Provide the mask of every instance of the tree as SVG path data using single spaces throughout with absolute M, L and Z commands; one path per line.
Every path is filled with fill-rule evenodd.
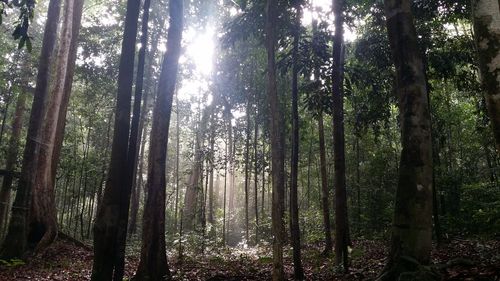
M 5 170 L 8 172 L 13 172 L 16 167 L 19 149 L 18 149 L 22 128 L 22 124 L 26 103 L 27 94 L 24 89 L 18 96 L 16 103 L 14 115 L 12 122 L 12 132 L 9 141 L 7 158 L 6 159 Z M 8 218 L 8 206 L 10 206 L 12 184 L 13 180 L 13 175 L 11 173 L 4 176 L 0 192 L 0 233 L 2 233 Z
M 169 7 L 170 23 L 168 32 L 166 53 L 163 61 L 153 119 L 151 138 L 147 186 L 148 191 L 144 213 L 143 226 L 143 231 L 140 262 L 134 280 L 158 280 L 171 279 L 167 261 L 165 243 L 165 192 L 166 184 L 165 171 L 169 129 L 173 98 L 175 91 L 178 68 L 178 61 L 180 56 L 183 25 L 183 0 L 169 0 Z
M 130 123 L 131 99 L 134 67 L 135 47 L 140 6 L 140 0 L 128 0 L 126 12 L 119 67 L 117 97 L 110 165 L 103 197 L 97 213 L 94 225 L 94 257 L 91 280 L 95 281 L 102 280 L 121 280 L 123 275 L 121 267 L 123 257 L 119 253 L 124 246 L 117 243 L 125 243 L 125 240 L 119 238 L 125 233 L 126 235 L 130 197 L 132 175 L 123 176 L 123 171 L 128 171 L 128 158 L 127 160 Z
M 72 39 L 74 0 L 66 0 L 64 7 L 64 17 L 62 27 L 60 34 L 60 40 L 57 52 L 55 72 L 53 86 L 43 121 L 43 126 L 41 134 L 41 139 L 43 144 L 40 148 L 38 159 L 36 161 L 35 177 L 31 201 L 29 224 L 30 226 L 28 237 L 28 243 L 36 245 L 37 250 L 43 249 L 55 240 L 58 231 L 56 213 L 54 190 L 55 185 L 52 168 L 57 166 L 52 163 L 57 131 L 58 120 L 62 101 L 64 96 L 64 91 L 68 62 L 70 55 L 70 47 Z
M 284 224 L 283 220 L 284 208 L 284 195 L 285 187 L 284 164 L 283 135 L 283 122 L 278 95 L 276 77 L 276 60 L 275 56 L 276 40 L 276 28 L 278 17 L 278 5 L 276 0 L 268 0 L 267 5 L 266 24 L 265 28 L 266 36 L 267 62 L 267 87 L 268 103 L 270 115 L 270 127 L 272 170 L 272 223 L 273 245 L 273 268 L 272 279 L 275 281 L 284 280 L 283 256 L 284 232 Z
M 429 106 L 423 61 L 418 47 L 416 31 L 411 10 L 411 1 L 407 0 L 400 1 L 392 0 L 385 0 L 385 9 L 387 29 L 394 63 L 396 70 L 395 88 L 398 95 L 401 123 L 401 139 L 402 147 L 392 233 L 391 249 L 388 262 L 380 280 L 397 280 L 403 272 L 418 271 L 419 264 L 426 265 L 430 263 L 430 256 L 432 232 L 432 148 Z M 416 279 L 422 280 L 425 273 L 415 273 Z
M 7 234 L 0 252 L 0 256 L 6 259 L 23 256 L 27 249 L 29 210 L 30 201 L 35 179 L 36 166 L 41 144 L 35 140 L 40 139 L 43 122 L 43 116 L 45 112 L 45 103 L 48 95 L 49 75 L 50 66 L 53 60 L 53 51 L 55 46 L 57 33 L 57 26 L 60 14 L 61 0 L 50 0 L 47 15 L 47 21 L 45 25 L 41 52 L 39 60 L 35 91 L 31 110 L 25 147 L 23 157 L 21 172 L 15 199 L 12 210 Z
M 494 0 L 472 0 L 473 14 L 473 19 L 474 33 L 478 58 L 478 63 L 482 85 L 488 113 L 496 142 L 497 151 L 500 155 L 500 64 L 498 60 L 500 53 L 500 5 L 498 1 Z
M 299 131 L 298 92 L 298 80 L 299 76 L 298 53 L 300 33 L 301 5 L 301 1 L 296 1 L 294 7 L 296 11 L 294 19 L 293 33 L 292 68 L 292 137 L 291 168 L 290 177 L 291 175 L 290 198 L 290 214 L 291 218 L 290 231 L 292 239 L 294 270 L 294 276 L 295 280 L 300 280 L 304 279 L 304 272 L 302 267 L 301 254 L 300 229 L 299 223 L 298 192 L 298 176 L 299 154 Z
M 335 16 L 335 28 L 333 52 L 333 66 L 332 81 L 333 93 L 333 122 L 334 156 L 334 168 L 335 172 L 334 177 L 335 199 L 335 232 L 336 236 L 335 241 L 335 261 L 337 265 L 343 264 L 344 270 L 348 271 L 348 239 L 347 204 L 345 166 L 345 147 L 344 124 L 344 110 L 343 106 L 344 100 L 343 87 L 343 80 L 344 76 L 343 69 L 343 63 L 344 49 L 343 45 L 344 4 L 344 0 L 335 0 L 333 3 L 333 12 Z

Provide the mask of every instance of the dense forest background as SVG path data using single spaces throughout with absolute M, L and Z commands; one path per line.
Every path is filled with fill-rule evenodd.
M 317 280 L 498 280 L 500 272 L 500 153 L 500 8 L 497 0 L 451 1 L 283 0 L 142 0 L 115 1 L 77 0 L 18 1 L 2 0 L 0 4 L 0 178 L 0 250 L 0 280 L 23 280 L 28 277 L 48 280 L 122 280 L 134 276 L 135 280 L 283 280 L 287 278 Z

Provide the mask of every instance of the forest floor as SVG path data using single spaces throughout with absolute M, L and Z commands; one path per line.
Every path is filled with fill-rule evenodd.
M 170 258 L 170 267 L 175 280 L 208 280 L 212 281 L 223 280 L 269 280 L 272 267 L 272 259 L 269 249 L 263 248 L 227 248 L 204 255 L 185 256 L 181 264 L 177 258 Z M 0 260 L 0 281 L 21 280 L 75 280 L 89 280 L 92 264 L 92 252 L 90 248 L 79 246 L 67 241 L 59 240 L 50 248 L 42 254 L 31 258 L 25 263 L 21 261 L 15 261 L 8 264 Z M 455 239 L 448 242 L 438 249 L 434 249 L 432 254 L 434 262 L 439 269 L 443 280 L 466 280 L 491 281 L 500 280 L 500 241 L 471 239 L 465 240 Z M 372 280 L 383 268 L 387 252 L 387 248 L 383 241 L 363 240 L 355 240 L 351 253 L 351 268 L 349 274 L 339 274 L 333 266 L 333 258 L 323 258 L 320 246 L 308 246 L 303 249 L 303 256 L 304 268 L 307 280 Z M 138 263 L 138 256 L 127 256 L 126 276 L 131 277 Z M 291 259 L 287 257 L 285 270 L 288 278 L 292 277 L 293 269 Z

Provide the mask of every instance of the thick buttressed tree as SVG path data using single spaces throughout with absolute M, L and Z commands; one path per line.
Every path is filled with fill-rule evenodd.
M 265 26 L 266 35 L 267 61 L 267 91 L 270 116 L 270 128 L 272 168 L 272 223 L 273 245 L 273 263 L 272 280 L 277 281 L 284 280 L 283 254 L 284 234 L 284 223 L 283 219 L 284 211 L 284 195 L 285 187 L 283 133 L 282 132 L 284 126 L 280 106 L 277 88 L 276 69 L 276 60 L 275 56 L 276 48 L 276 27 L 278 19 L 278 5 L 276 0 L 267 0 L 266 28 Z
M 38 156 L 40 151 L 41 143 L 36 140 L 40 140 L 43 123 L 43 117 L 45 113 L 45 105 L 48 94 L 48 90 L 50 75 L 50 66 L 53 60 L 54 49 L 56 44 L 57 32 L 57 27 L 60 14 L 61 0 L 50 0 L 47 15 L 42 44 L 42 48 L 39 60 L 35 91 L 32 106 L 22 164 L 21 173 L 15 199 L 13 205 L 6 237 L 0 251 L 0 256 L 5 259 L 18 257 L 22 257 L 28 248 L 27 242 L 29 229 L 29 212 L 32 192 L 34 185 Z
M 500 4 L 498 0 L 472 0 L 474 34 L 478 56 L 478 64 L 480 72 L 480 77 L 483 89 L 488 113 L 493 130 L 493 134 L 496 142 L 497 154 L 500 154 L 500 63 L 499 59 L 500 55 Z
M 396 194 L 394 219 L 393 223 L 391 247 L 388 263 L 378 280 L 398 280 L 402 274 L 411 274 L 417 280 L 428 280 L 425 272 L 416 272 L 420 265 L 429 265 L 432 237 L 432 151 L 431 130 L 429 106 L 423 61 L 418 47 L 416 31 L 411 10 L 411 0 L 385 0 L 385 9 L 387 29 L 396 73 L 395 87 L 399 101 L 402 149 L 400 163 L 398 184 Z
M 166 163 L 169 129 L 173 100 L 176 84 L 178 68 L 178 63 L 181 51 L 181 45 L 183 25 L 183 0 L 169 0 L 169 7 L 170 23 L 168 32 L 166 53 L 162 65 L 157 97 L 153 115 L 150 149 L 150 155 L 148 167 L 147 194 L 143 220 L 142 241 L 140 261 L 134 280 L 167 280 L 171 279 L 167 261 L 165 241 L 165 229 Z
M 333 0 L 333 12 L 335 16 L 335 30 L 333 46 L 333 75 L 332 79 L 333 97 L 333 130 L 334 152 L 334 177 L 335 199 L 335 263 L 338 265 L 343 264 L 344 270 L 348 271 L 348 234 L 347 203 L 345 166 L 345 147 L 344 124 L 344 101 L 343 80 L 344 76 L 343 69 L 343 58 L 344 54 L 343 49 L 343 31 L 344 17 L 343 13 L 345 4 L 344 0 Z
M 42 145 L 38 155 L 35 178 L 31 199 L 29 223 L 28 243 L 36 245 L 38 250 L 45 248 L 56 238 L 58 229 L 57 224 L 54 187 L 55 187 L 53 167 L 57 167 L 52 163 L 55 146 L 60 109 L 64 96 L 64 91 L 68 62 L 70 55 L 70 49 L 73 33 L 73 24 L 74 0 L 66 0 L 64 5 L 63 19 L 56 59 L 54 80 L 50 92 L 51 93 L 43 121 L 41 136 Z
M 109 171 L 103 196 L 96 217 L 94 225 L 94 257 L 91 280 L 95 281 L 102 280 L 109 280 L 113 278 L 120 281 L 123 274 L 121 267 L 122 262 L 119 253 L 123 246 L 118 244 L 126 242 L 119 238 L 126 234 L 131 187 L 132 175 L 123 176 L 123 171 L 128 171 L 128 147 L 130 123 L 131 99 L 134 69 L 135 48 L 140 4 L 140 0 L 128 0 L 125 21 L 124 32 L 121 50 L 118 79 L 117 99 L 111 156 Z

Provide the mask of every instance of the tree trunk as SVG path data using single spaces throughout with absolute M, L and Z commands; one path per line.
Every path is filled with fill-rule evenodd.
M 200 121 L 200 125 L 196 133 L 195 152 L 192 171 L 190 175 L 185 195 L 185 201 L 183 214 L 184 219 L 183 226 L 185 231 L 190 231 L 194 229 L 195 223 L 197 199 L 198 197 L 199 191 L 203 189 L 203 185 L 200 185 L 200 180 L 202 172 L 203 153 L 202 151 L 204 138 L 213 109 L 216 102 L 214 101 L 203 110 L 202 117 Z
M 254 202 L 255 224 L 256 224 L 255 229 L 255 244 L 257 245 L 259 241 L 259 223 L 258 200 L 258 196 L 259 198 L 258 189 L 258 167 L 259 167 L 257 163 L 258 161 L 258 124 L 257 115 L 258 115 L 257 104 L 254 113 L 254 141 L 253 145 L 254 153 L 254 160 L 253 158 L 254 166 L 254 197 L 255 195 Z
M 496 142 L 497 152 L 500 156 L 500 63 L 498 59 L 500 55 L 500 9 L 498 0 L 472 0 L 474 34 L 478 56 L 479 71 L 488 113 L 493 130 L 493 134 Z
M 74 0 L 66 0 L 64 7 L 64 16 L 60 38 L 59 48 L 57 54 L 57 61 L 55 69 L 55 80 L 50 99 L 49 99 L 45 116 L 43 128 L 41 134 L 41 140 L 43 144 L 40 148 L 36 169 L 35 179 L 31 199 L 28 241 L 29 245 L 36 245 L 36 251 L 42 250 L 52 243 L 55 239 L 58 233 L 55 202 L 54 184 L 55 185 L 52 168 L 55 166 L 52 162 L 59 114 L 64 93 L 64 88 L 72 38 Z
M 171 279 L 167 261 L 165 241 L 165 196 L 166 180 L 165 176 L 168 138 L 173 98 L 175 90 L 178 68 L 178 62 L 181 51 L 181 44 L 183 25 L 183 0 L 169 0 L 169 7 L 170 20 L 167 41 L 167 50 L 163 61 L 152 125 L 147 186 L 148 193 L 144 212 L 143 231 L 140 262 L 134 280 L 162 280 Z
M 18 96 L 15 108 L 14 116 L 12 122 L 12 131 L 10 136 L 6 158 L 6 162 L 5 171 L 15 171 L 16 166 L 19 149 L 18 149 L 22 128 L 22 124 L 27 94 L 23 91 Z M 10 205 L 11 193 L 13 178 L 13 174 L 8 174 L 3 177 L 2 186 L 0 192 L 0 236 L 4 233 L 3 230 L 8 218 L 8 209 Z
M 292 150 L 290 163 L 291 167 L 290 204 L 290 216 L 291 218 L 290 229 L 293 251 L 294 275 L 295 280 L 304 280 L 304 272 L 302 267 L 301 254 L 300 228 L 299 223 L 298 190 L 298 176 L 299 154 L 299 128 L 298 95 L 298 80 L 299 70 L 298 61 L 299 59 L 298 54 L 300 30 L 301 9 L 300 2 L 297 0 L 295 7 L 296 11 L 295 20 L 295 24 L 293 28 L 294 37 L 293 42 L 292 61 L 293 59 L 292 74 L 292 138 L 291 142 Z
M 124 200 L 129 200 L 123 205 L 124 211 L 120 214 L 120 218 L 117 237 L 118 252 L 116 257 L 114 281 L 122 281 L 125 267 L 125 249 L 128 225 L 130 197 L 136 177 L 138 152 L 140 147 L 141 139 L 140 123 L 141 111 L 141 103 L 143 94 L 144 74 L 146 52 L 148 37 L 148 28 L 149 16 L 150 0 L 144 0 L 141 33 L 141 48 L 138 53 L 138 59 L 135 88 L 134 99 L 133 113 L 130 126 L 130 134 L 128 143 L 127 158 L 127 168 L 126 172 L 127 178 L 127 188 L 128 194 Z
M 215 117 L 213 114 L 211 117 L 212 123 L 210 127 L 211 132 L 210 141 L 210 152 L 209 173 L 209 177 L 208 200 L 208 220 L 211 225 L 212 223 L 212 228 L 215 227 L 214 222 L 215 224 L 214 215 L 214 177 L 215 155 L 214 147 L 215 145 L 215 125 L 213 122 L 215 121 Z
M 178 98 L 178 92 L 176 95 L 176 157 L 175 170 L 176 184 L 175 191 L 176 195 L 175 202 L 174 221 L 174 225 L 177 229 L 178 211 L 179 201 L 180 179 L 179 169 L 180 163 L 180 123 L 179 125 L 180 119 L 180 110 Z
M 283 254 L 284 234 L 284 223 L 283 219 L 284 213 L 284 193 L 285 189 L 283 137 L 283 122 L 277 89 L 275 48 L 276 48 L 276 28 L 278 16 L 277 0 L 267 0 L 266 28 L 267 68 L 268 88 L 267 86 L 270 117 L 270 130 L 272 158 L 272 218 L 273 248 L 273 266 L 272 277 L 273 281 L 284 280 Z
M 330 214 L 329 201 L 328 178 L 327 173 L 326 154 L 325 141 L 324 130 L 323 113 L 319 112 L 318 123 L 320 155 L 320 162 L 321 184 L 321 203 L 323 215 L 323 223 L 325 239 L 325 248 L 322 254 L 329 255 L 332 251 L 332 245 L 333 247 L 331 232 Z
M 250 177 L 249 172 L 250 168 L 249 164 L 250 150 L 250 137 L 251 139 L 250 132 L 250 101 L 247 97 L 246 116 L 246 128 L 245 133 L 246 137 L 245 144 L 245 180 L 244 184 L 245 198 L 245 233 L 246 243 L 249 243 L 249 193 Z
M 53 59 L 52 55 L 56 43 L 57 29 L 60 14 L 61 0 L 50 0 L 47 15 L 47 21 L 45 26 L 42 44 L 42 48 L 39 60 L 38 71 L 34 96 L 23 157 L 22 168 L 15 200 L 13 206 L 8 231 L 0 252 L 0 256 L 5 259 L 17 257 L 22 257 L 27 248 L 29 209 L 32 191 L 34 187 L 35 175 L 41 144 L 38 140 L 40 139 L 41 135 L 43 117 L 45 112 L 45 102 L 47 97 L 50 72 L 50 66 Z
M 387 28 L 394 62 L 396 70 L 396 88 L 399 99 L 402 141 L 402 148 L 400 164 L 398 185 L 396 193 L 394 222 L 393 223 L 391 249 L 388 263 L 379 280 L 397 280 L 402 272 L 415 271 L 419 265 L 408 261 L 408 257 L 423 265 L 429 265 L 432 236 L 432 149 L 430 117 L 424 66 L 417 44 L 417 36 L 411 12 L 411 1 L 385 0 L 385 11 L 387 19 Z
M 135 48 L 140 4 L 140 0 L 128 0 L 127 5 L 121 55 L 120 59 L 118 79 L 117 99 L 111 156 L 108 177 L 101 204 L 98 209 L 94 226 L 94 258 L 91 281 L 118 279 L 121 277 L 119 250 L 124 246 L 117 244 L 125 241 L 118 239 L 122 232 L 126 232 L 131 188 L 131 175 L 124 176 L 123 172 L 129 169 L 127 156 L 130 124 L 131 98 L 134 69 Z M 119 229 L 125 227 L 125 230 Z
M 345 149 L 343 95 L 343 31 L 344 15 L 343 17 L 344 4 L 344 0 L 335 0 L 333 3 L 333 12 L 335 16 L 335 29 L 333 53 L 333 63 L 334 67 L 332 80 L 333 82 L 333 110 L 334 114 L 333 119 L 334 147 L 334 163 L 335 211 L 335 263 L 338 265 L 343 264 L 344 270 L 348 272 L 348 245 L 349 241 L 348 234 L 347 207 L 347 203 L 345 169 Z

